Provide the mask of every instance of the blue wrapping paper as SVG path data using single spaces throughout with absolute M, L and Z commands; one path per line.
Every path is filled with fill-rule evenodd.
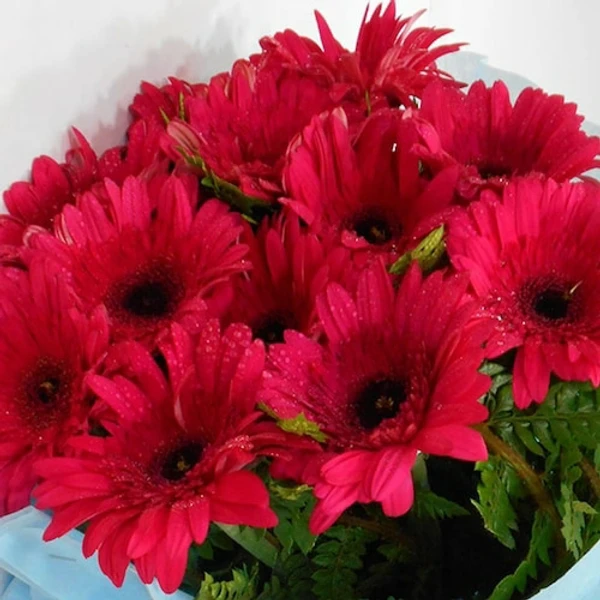
M 156 584 L 147 587 L 141 582 L 132 567 L 128 572 L 123 586 L 117 589 L 100 570 L 95 556 L 88 559 L 84 558 L 81 551 L 82 533 L 74 531 L 60 539 L 50 542 L 43 542 L 42 534 L 49 521 L 49 516 L 33 507 L 29 507 L 0 519 L 0 600 L 190 600 L 190 596 L 181 592 L 169 595 L 163 593 Z
M 49 521 L 49 516 L 33 507 L 29 507 L 0 519 L 0 600 L 191 600 L 190 596 L 182 592 L 169 595 L 162 592 L 156 584 L 148 586 L 141 583 L 133 568 L 129 569 L 123 586 L 117 589 L 100 570 L 95 557 L 86 560 L 81 553 L 82 533 L 75 531 L 53 542 L 43 542 L 42 534 Z M 600 544 L 598 544 L 557 582 L 534 596 L 531 600 L 598 600 L 600 596 Z

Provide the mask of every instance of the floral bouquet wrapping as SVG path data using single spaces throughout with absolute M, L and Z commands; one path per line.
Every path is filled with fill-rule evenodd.
M 78 130 L 63 163 L 44 156 L 33 161 L 30 181 L 14 183 L 3 195 L 9 214 L 0 218 L 0 507 L 0 566 L 17 576 L 26 563 L 39 596 L 52 554 L 14 565 L 15 523 L 24 522 L 22 540 L 44 527 L 44 541 L 63 538 L 92 560 L 116 587 L 139 585 L 139 598 L 149 597 L 141 583 L 203 600 L 502 600 L 531 598 L 567 572 L 600 539 L 600 186 L 585 173 L 596 166 L 600 140 L 585 134 L 574 104 L 531 87 L 512 100 L 504 83 L 465 85 L 436 67 L 436 60 L 461 46 L 440 41 L 449 30 L 423 27 L 397 15 L 394 2 L 366 12 L 354 51 L 342 47 L 318 12 L 320 44 L 288 30 L 260 40 L 261 51 L 202 84 L 172 79 L 161 88 L 145 82 L 131 104 L 126 143 L 98 155 Z M 541 598 L 597 598 L 600 586 L 581 572 L 589 555 Z M 90 566 L 68 552 L 74 582 Z M 596 595 L 579 595 L 572 581 L 596 584 Z M 77 598 L 99 598 L 74 584 Z M 66 598 L 66 594 L 46 589 L 49 598 Z

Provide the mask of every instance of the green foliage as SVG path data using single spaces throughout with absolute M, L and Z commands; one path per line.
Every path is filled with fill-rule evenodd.
M 481 474 L 481 481 L 477 488 L 479 502 L 473 500 L 474 505 L 482 516 L 486 528 L 497 537 L 499 541 L 510 549 L 514 549 L 516 545 L 513 532 L 518 530 L 517 515 L 513 507 L 506 483 L 513 478 L 505 472 L 510 468 L 498 458 L 493 456 L 486 462 L 477 463 L 476 468 Z
M 240 546 L 246 550 L 252 555 L 268 566 L 272 567 L 275 563 L 277 559 L 277 550 L 275 546 L 265 538 L 266 531 L 263 529 L 241 526 L 218 524 L 218 527 Z
M 245 566 L 242 570 L 236 569 L 232 569 L 232 579 L 228 581 L 224 581 L 216 582 L 210 574 L 206 573 L 199 591 L 195 600 L 255 600 L 256 596 L 256 582 L 258 571 L 255 567 L 249 574 Z
M 417 517 L 421 519 L 439 519 L 464 516 L 468 516 L 469 512 L 463 507 L 456 503 L 425 489 L 417 489 L 416 492 L 414 504 L 412 509 Z
M 311 534 L 308 528 L 308 522 L 316 501 L 310 487 L 305 485 L 289 487 L 271 482 L 269 486 L 271 492 L 272 500 L 271 504 L 279 519 L 279 524 L 272 530 L 282 546 L 283 551 L 289 554 L 296 547 L 305 555 L 312 549 L 317 538 Z
M 395 261 L 388 270 L 392 275 L 400 275 L 406 272 L 411 264 L 416 261 L 424 272 L 428 272 L 434 269 L 442 257 L 445 251 L 445 240 L 444 242 L 445 229 L 443 225 L 430 232 L 413 250 L 408 251 Z
M 300 413 L 293 418 L 285 419 L 278 418 L 277 414 L 264 404 L 260 403 L 259 408 L 275 420 L 280 428 L 286 432 L 295 434 L 301 436 L 308 436 L 322 443 L 326 441 L 326 435 L 320 429 L 318 424 L 307 419 L 304 413 Z
M 514 407 L 510 385 L 501 385 L 496 395 L 488 396 L 487 403 L 491 413 L 488 425 L 498 432 L 501 438 L 518 451 L 525 455 L 527 451 L 542 458 L 560 448 L 581 448 L 595 450 L 600 443 L 600 394 L 587 383 L 557 383 L 551 387 L 548 395 L 544 402 L 525 411 L 520 411 Z M 505 374 L 501 373 L 496 377 L 501 376 L 505 383 Z
M 528 552 L 525 558 L 516 569 L 514 573 L 501 580 L 495 588 L 489 600 L 510 600 L 517 589 L 520 593 L 524 593 L 530 579 L 536 579 L 538 575 L 538 567 L 540 562 L 547 566 L 551 564 L 549 549 L 553 546 L 554 528 L 548 515 L 538 510 L 535 515 Z
M 372 536 L 364 530 L 359 528 L 345 528 L 341 526 L 334 526 L 322 536 L 323 542 L 316 546 L 312 562 L 318 567 L 311 576 L 314 581 L 313 592 L 319 600 L 351 600 L 357 597 L 355 587 L 358 580 L 357 572 L 363 567 L 363 558 L 365 554 L 367 542 L 371 540 Z
M 315 599 L 312 590 L 313 582 L 311 578 L 312 566 L 308 558 L 299 551 L 289 556 L 279 564 L 276 567 L 270 581 L 266 583 L 262 591 L 256 600 L 310 600 Z
M 198 157 L 194 157 L 190 163 L 190 157 L 185 157 L 188 162 L 193 166 L 197 166 L 200 159 L 200 165 L 205 172 L 205 176 L 201 182 L 204 186 L 213 190 L 215 196 L 241 212 L 249 218 L 257 211 L 269 212 L 273 207 L 263 199 L 244 194 L 238 187 L 220 178 L 206 167 L 205 163 Z

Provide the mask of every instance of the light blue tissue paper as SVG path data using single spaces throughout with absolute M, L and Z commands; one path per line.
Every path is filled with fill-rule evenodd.
M 169 595 L 162 592 L 156 583 L 146 586 L 138 578 L 133 568 L 128 571 L 124 584 L 121 588 L 114 587 L 110 581 L 99 569 L 96 558 L 85 559 L 81 553 L 82 533 L 75 531 L 55 541 L 46 543 L 42 539 L 42 534 L 49 521 L 49 516 L 31 506 L 18 512 L 0 519 L 0 600 L 191 600 L 190 596 L 179 591 Z M 557 582 L 535 595 L 531 600 L 599 600 L 600 594 L 600 545 L 597 545 Z
M 60 539 L 50 542 L 43 542 L 42 534 L 49 521 L 49 516 L 31 506 L 18 512 L 0 519 L 0 600 L 190 600 L 190 596 L 181 592 L 169 595 L 163 593 L 156 584 L 147 587 L 141 582 L 132 567 L 128 572 L 123 586 L 117 589 L 100 570 L 95 557 L 86 560 L 81 553 L 82 533 L 74 531 Z

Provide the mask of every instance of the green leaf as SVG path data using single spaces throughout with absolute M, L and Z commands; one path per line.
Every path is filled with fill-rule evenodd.
M 245 194 L 235 185 L 222 179 L 212 172 L 199 157 L 194 157 L 194 166 L 201 165 L 206 175 L 202 180 L 202 184 L 207 187 L 212 189 L 216 196 L 223 201 L 247 215 L 252 215 L 254 210 L 258 208 L 268 212 L 273 211 L 273 205 L 263 199 Z
M 258 406 L 261 410 L 276 420 L 279 427 L 286 432 L 295 434 L 301 436 L 308 436 L 321 443 L 325 442 L 327 438 L 325 434 L 320 429 L 317 423 L 308 420 L 304 413 L 300 413 L 294 417 L 289 419 L 282 419 L 278 418 L 277 414 L 261 402 Z
M 255 567 L 249 574 L 245 566 L 242 570 L 236 569 L 232 569 L 232 579 L 229 581 L 216 582 L 210 574 L 206 573 L 195 600 L 256 600 L 256 581 L 259 570 Z
M 502 365 L 488 361 L 485 361 L 483 365 L 480 367 L 479 372 L 488 376 L 493 377 L 500 374 L 505 372 L 505 367 Z
M 341 526 L 334 526 L 320 537 L 324 540 L 316 546 L 312 560 L 313 564 L 319 567 L 313 572 L 312 577 L 314 584 L 312 589 L 319 600 L 351 600 L 356 597 L 355 586 L 358 579 L 357 572 L 363 568 L 363 558 L 366 552 L 366 545 L 370 538 L 370 534 L 362 529 L 358 528 L 345 528 Z
M 511 468 L 496 457 L 492 457 L 486 462 L 478 462 L 475 469 L 481 473 L 480 483 L 477 488 L 479 502 L 471 501 L 480 513 L 484 521 L 485 528 L 495 535 L 501 543 L 511 549 L 517 547 L 512 531 L 518 531 L 517 516 L 510 499 L 505 483 L 506 479 L 503 475 L 502 470 Z
M 445 252 L 445 244 L 444 240 L 445 230 L 444 226 L 442 225 L 429 233 L 426 237 L 422 239 L 414 249 L 405 253 L 393 263 L 389 269 L 389 272 L 394 275 L 400 275 L 407 271 L 412 262 L 417 261 L 423 273 L 433 270 Z
M 562 516 L 562 524 L 561 531 L 567 548 L 573 555 L 576 559 L 580 558 L 584 550 L 584 537 L 586 525 L 585 515 L 592 516 L 596 515 L 596 510 L 587 503 L 577 500 L 574 494 L 572 487 L 565 483 L 561 483 L 561 502 L 559 506 Z
M 234 541 L 259 560 L 268 566 L 273 567 L 277 559 L 278 553 L 277 548 L 265 538 L 265 531 L 261 529 L 217 523 L 216 525 Z
M 549 551 L 553 544 L 554 534 L 552 523 L 547 514 L 537 510 L 535 515 L 528 552 L 525 558 L 516 569 L 514 573 L 501 580 L 490 595 L 489 600 L 511 600 L 516 590 L 523 594 L 530 579 L 536 579 L 538 575 L 538 568 L 540 562 L 549 567 L 551 563 Z
M 467 516 L 470 514 L 468 510 L 456 503 L 436 494 L 429 490 L 421 489 L 417 488 L 413 508 L 417 517 L 421 519 L 441 519 L 453 517 Z
M 288 486 L 270 481 L 269 486 L 271 493 L 271 506 L 278 516 L 279 522 L 273 531 L 285 551 L 290 553 L 295 545 L 304 554 L 308 553 L 313 547 L 317 538 L 309 532 L 308 523 L 316 501 L 312 493 L 312 488 L 306 485 L 294 486 Z
M 519 451 L 528 451 L 538 456 L 543 456 L 558 449 L 583 448 L 594 450 L 600 445 L 600 398 L 598 392 L 586 383 L 571 382 L 567 383 L 562 382 L 552 386 L 545 401 L 537 407 L 532 407 L 526 411 L 520 411 L 513 405 L 511 385 L 505 385 L 485 401 L 490 411 L 489 426 L 497 431 L 504 441 Z

